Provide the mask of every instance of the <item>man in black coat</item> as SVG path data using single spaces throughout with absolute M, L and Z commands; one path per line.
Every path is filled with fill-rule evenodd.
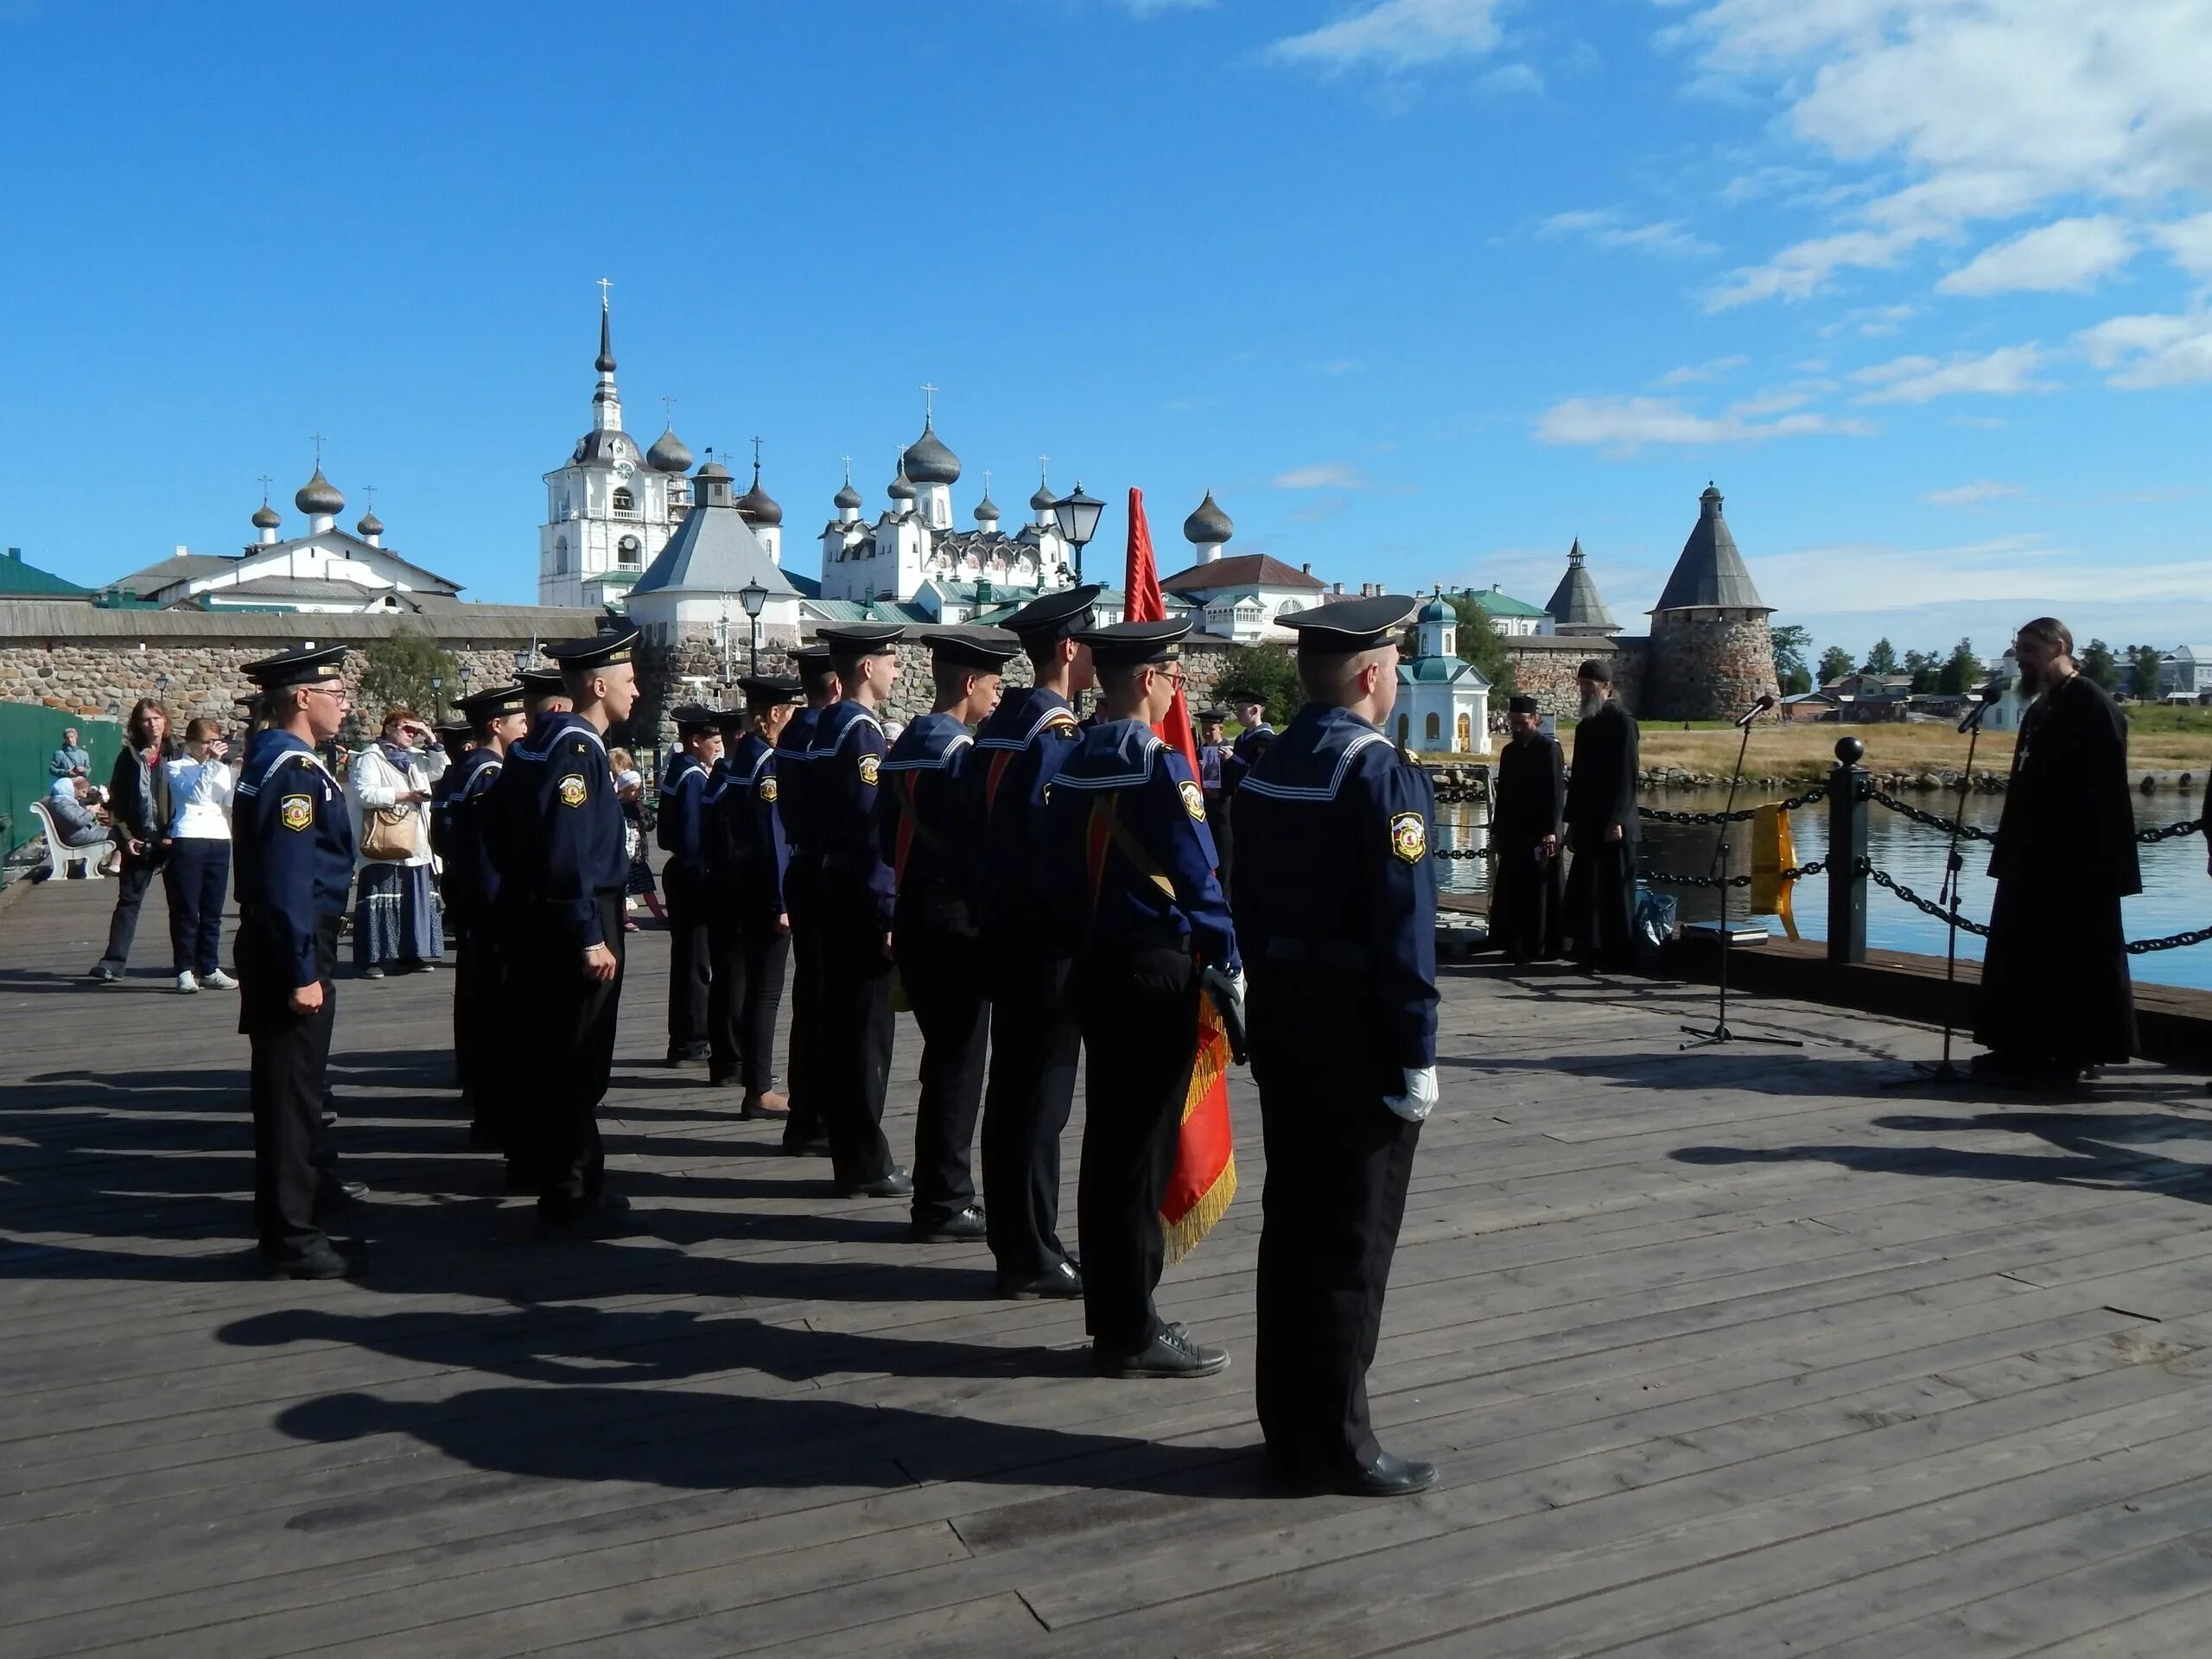
M 1490 826 L 1493 864 L 1490 939 L 1517 964 L 1562 955 L 1563 863 L 1560 855 L 1567 795 L 1563 759 L 1558 741 L 1542 731 L 1535 698 L 1516 695 L 1509 701 L 1508 725 L 1511 735 L 1498 760 Z
M 2023 626 L 2015 641 L 2023 696 L 2035 698 L 2022 721 L 1990 872 L 1998 883 L 1982 975 L 1975 1039 L 1991 1052 L 1973 1061 L 1974 1074 L 2002 1081 L 2071 1083 L 2089 1067 L 2127 1060 L 2136 1047 L 2135 1020 L 2122 925 L 2122 898 L 2142 890 L 2127 777 L 2126 721 L 2105 691 L 2077 671 L 2070 632 L 2056 619 L 2041 618 Z
M 1613 698 L 1610 671 L 1605 663 L 1592 658 L 1577 670 L 1580 706 L 1566 804 L 1567 844 L 1573 856 L 1566 891 L 1564 929 L 1577 962 L 1588 969 L 1625 969 L 1632 947 L 1638 835 L 1635 798 L 1640 756 L 1637 724 Z

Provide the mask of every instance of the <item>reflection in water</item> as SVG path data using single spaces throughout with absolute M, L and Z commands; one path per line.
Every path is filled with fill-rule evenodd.
M 2191 836 L 2140 848 L 2145 892 L 2125 901 L 2125 922 L 2130 938 L 2160 937 L 2212 925 L 2212 880 L 2207 877 L 2205 841 Z M 1874 805 L 1868 827 L 1872 862 L 1931 901 L 1939 893 L 1947 842 L 1943 836 Z M 1873 947 L 1942 955 L 1944 925 L 1877 887 L 1869 895 L 1869 942 Z M 1643 826 L 1644 868 L 1699 874 L 1708 873 L 1713 853 L 1713 828 L 1646 821 Z M 2212 944 L 2134 957 L 2130 969 L 2141 981 L 2212 989 Z M 1986 842 L 1963 842 L 1962 915 L 1986 923 L 1993 895 Z M 1440 843 L 1448 849 L 1486 845 L 1487 807 L 1461 803 L 1438 807 Z M 1791 815 L 1796 857 L 1802 863 L 1827 857 L 1827 809 L 1822 804 Z M 2171 792 L 2134 798 L 2139 827 L 2161 826 L 2198 815 L 2196 800 Z M 1799 885 L 1796 920 L 1803 938 L 1825 937 L 1826 878 Z M 1446 891 L 1485 892 L 1489 866 L 1484 860 L 1442 861 L 1439 875 Z M 1647 798 L 1646 804 L 1674 811 L 1717 811 L 1726 805 L 1726 791 L 1669 791 Z M 1685 921 L 1713 920 L 1719 910 L 1713 891 L 1673 887 Z M 1968 798 L 1967 823 L 1993 830 L 2001 813 L 2002 796 L 1980 794 Z M 1749 823 L 1732 827 L 1731 864 L 1738 873 L 1749 870 Z M 1948 816 L 1956 808 L 1955 793 L 1907 796 L 1917 806 Z M 1979 958 L 1982 941 L 1962 931 L 1958 944 L 1961 958 Z

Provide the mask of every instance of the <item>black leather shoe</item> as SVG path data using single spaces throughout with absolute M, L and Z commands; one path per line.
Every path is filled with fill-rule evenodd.
M 1426 1490 L 1435 1484 L 1439 1472 L 1437 1466 L 1430 1462 L 1403 1459 L 1383 1451 L 1364 1467 L 1356 1469 L 1344 1477 L 1338 1490 L 1352 1496 L 1376 1497 L 1407 1497 Z
M 615 1236 L 635 1230 L 638 1224 L 632 1219 L 630 1201 L 620 1194 L 603 1192 L 593 1198 L 578 1201 L 563 1198 L 556 1201 L 541 1196 L 537 1205 L 537 1224 L 540 1233 L 568 1236 Z
M 857 1183 L 838 1182 L 836 1190 L 840 1198 L 879 1198 L 911 1196 L 913 1187 L 911 1173 L 894 1166 L 887 1174 L 872 1180 Z
M 122 977 L 121 971 L 104 961 L 94 965 L 87 973 L 87 977 L 102 983 L 118 983 Z
M 313 1208 L 314 1218 L 319 1222 L 331 1217 L 351 1212 L 366 1198 L 370 1190 L 365 1184 L 357 1181 L 340 1181 L 324 1185 L 318 1192 Z
M 666 1064 L 671 1067 L 709 1061 L 711 1058 L 711 1046 L 707 1043 L 697 1042 L 683 1045 L 671 1045 L 666 1053 Z
M 321 1124 L 326 1130 L 336 1127 L 339 1122 L 338 1115 L 334 1111 L 324 1110 L 321 1116 Z
M 360 1270 L 359 1260 L 348 1258 L 326 1240 L 317 1240 L 296 1256 L 264 1258 L 265 1276 L 278 1280 L 328 1281 L 346 1277 Z
M 1230 1357 L 1224 1350 L 1195 1343 L 1180 1324 L 1166 1325 L 1147 1348 L 1133 1354 L 1112 1352 L 1093 1345 L 1093 1368 L 1102 1375 L 1126 1378 L 1192 1378 L 1210 1376 L 1227 1369 Z
M 1000 1274 L 997 1279 L 997 1295 L 1007 1300 L 1080 1300 L 1084 1294 L 1084 1283 L 1076 1264 L 1064 1261 L 1041 1274 L 1033 1275 Z
M 830 1155 L 830 1147 L 825 1137 L 817 1137 L 800 1141 L 785 1141 L 783 1144 L 783 1150 L 786 1154 L 796 1157 L 827 1157 Z
M 933 1219 L 916 1217 L 910 1228 L 910 1240 L 918 1243 L 963 1243 L 981 1240 L 988 1237 L 988 1224 L 982 1211 L 972 1204 L 950 1216 Z

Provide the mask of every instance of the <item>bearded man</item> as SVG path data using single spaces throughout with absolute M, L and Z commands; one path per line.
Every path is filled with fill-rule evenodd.
M 1636 794 L 1639 760 L 1639 728 L 1613 697 L 1610 671 L 1603 660 L 1585 661 L 1577 671 L 1580 706 L 1566 804 L 1567 843 L 1573 856 L 1566 893 L 1564 928 L 1576 961 L 1586 969 L 1618 970 L 1627 967 L 1633 942 L 1637 842 Z

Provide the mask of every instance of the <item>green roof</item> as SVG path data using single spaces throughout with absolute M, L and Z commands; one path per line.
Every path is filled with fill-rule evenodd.
M 1455 658 L 1426 657 L 1399 664 L 1398 675 L 1401 683 L 1452 683 L 1471 675 L 1480 685 L 1487 687 L 1488 683 L 1473 664 Z
M 24 563 L 19 549 L 9 548 L 0 558 L 0 595 L 16 597 L 91 597 L 92 590 Z
M 1506 595 L 1494 588 L 1491 589 L 1466 588 L 1455 596 L 1472 600 L 1491 617 L 1541 617 L 1548 614 L 1543 607 Z

